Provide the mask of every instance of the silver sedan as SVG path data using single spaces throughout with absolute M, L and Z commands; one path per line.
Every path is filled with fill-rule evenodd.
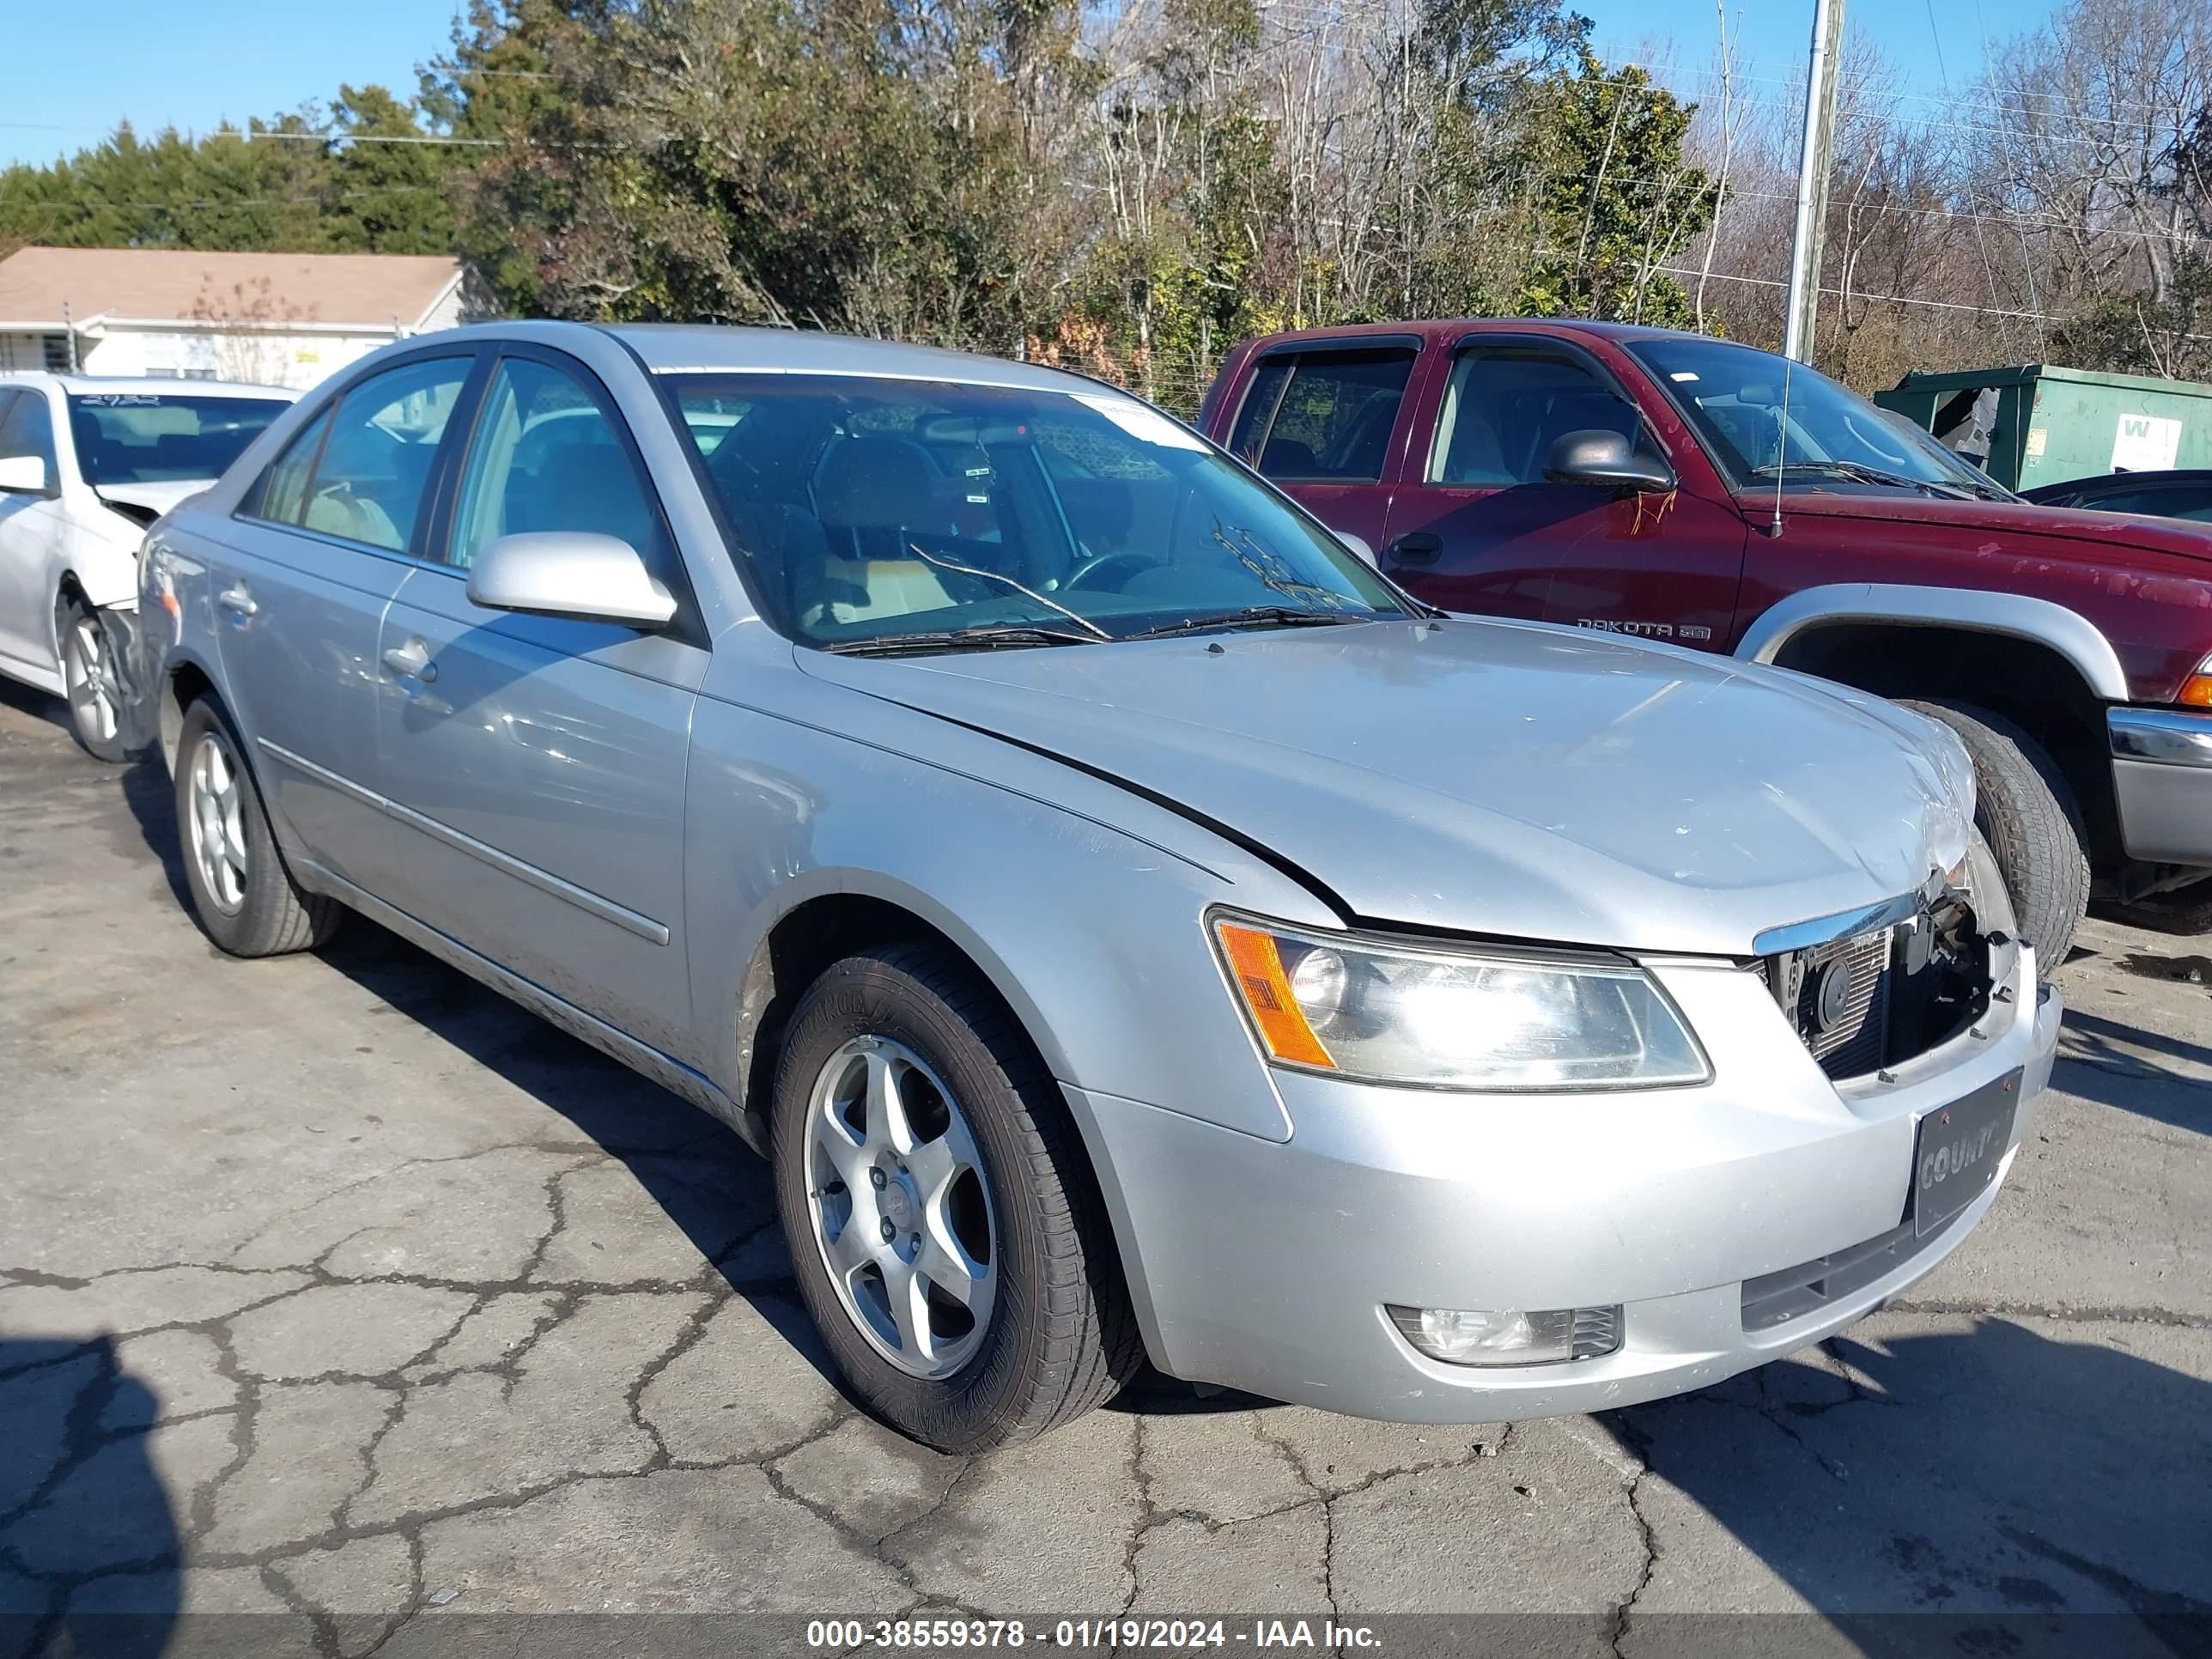
M 439 333 L 379 352 L 286 412 L 219 483 L 155 526 L 142 562 L 137 678 L 174 778 L 191 897 L 211 939 L 246 957 L 309 947 L 363 912 L 722 1117 L 769 1158 L 801 1290 L 855 1396 L 920 1440 L 964 1450 L 1035 1435 L 1107 1400 L 1146 1357 L 1170 1374 L 1384 1419 L 1481 1421 L 1618 1406 L 1709 1383 L 1841 1328 L 1929 1269 L 1987 1212 L 2049 1073 L 2059 1012 L 1972 829 L 1971 769 L 1948 732 L 1856 693 L 1653 645 L 1430 612 L 1232 459 L 1145 403 L 1073 374 L 931 350 L 793 333 L 518 324 Z M 1319 451 L 1359 411 L 1316 399 L 1285 412 Z

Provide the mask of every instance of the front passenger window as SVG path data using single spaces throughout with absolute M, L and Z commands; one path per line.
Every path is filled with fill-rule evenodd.
M 501 362 L 484 400 L 464 471 L 447 560 L 465 570 L 488 544 L 503 535 L 535 532 L 585 532 L 616 537 L 652 561 L 659 541 L 657 513 L 609 414 L 575 376 L 536 360 L 516 358 Z
M 1504 488 L 1545 483 L 1543 468 L 1555 442 L 1569 432 L 1597 429 L 1616 432 L 1644 448 L 1640 411 L 1582 362 L 1559 354 L 1515 348 L 1495 348 L 1466 352 L 1455 362 L 1437 428 L 1428 475 L 1430 483 L 1465 488 Z

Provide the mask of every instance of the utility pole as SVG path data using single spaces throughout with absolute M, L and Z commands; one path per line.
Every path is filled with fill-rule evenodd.
M 1844 0 L 1815 0 L 1792 256 L 1788 289 L 1784 351 L 1797 361 L 1809 361 L 1813 351 L 1832 158 Z

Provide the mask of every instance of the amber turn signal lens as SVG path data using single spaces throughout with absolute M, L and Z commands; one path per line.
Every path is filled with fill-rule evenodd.
M 2191 676 L 2182 685 L 2177 701 L 2180 705 L 2200 708 L 2212 708 L 2212 673 L 2199 672 Z
M 1224 922 L 1218 925 L 1218 933 L 1240 996 L 1273 1058 L 1286 1062 L 1334 1069 L 1335 1062 L 1312 1030 L 1292 994 L 1274 938 L 1266 933 Z

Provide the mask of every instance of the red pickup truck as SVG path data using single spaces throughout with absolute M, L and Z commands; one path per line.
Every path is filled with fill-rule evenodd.
M 1374 556 L 1380 568 L 1419 597 L 1444 608 L 1620 633 L 1803 671 L 1907 702 L 1958 732 L 1977 765 L 1980 823 L 2012 884 L 2022 926 L 2052 965 L 2063 959 L 2092 889 L 2137 920 L 2181 932 L 2212 927 L 2212 530 L 2180 522 L 2030 506 L 1912 427 L 1802 365 L 1729 342 L 1659 330 L 1583 322 L 1455 319 L 1281 333 L 1239 346 L 1206 396 L 1204 430 Z

